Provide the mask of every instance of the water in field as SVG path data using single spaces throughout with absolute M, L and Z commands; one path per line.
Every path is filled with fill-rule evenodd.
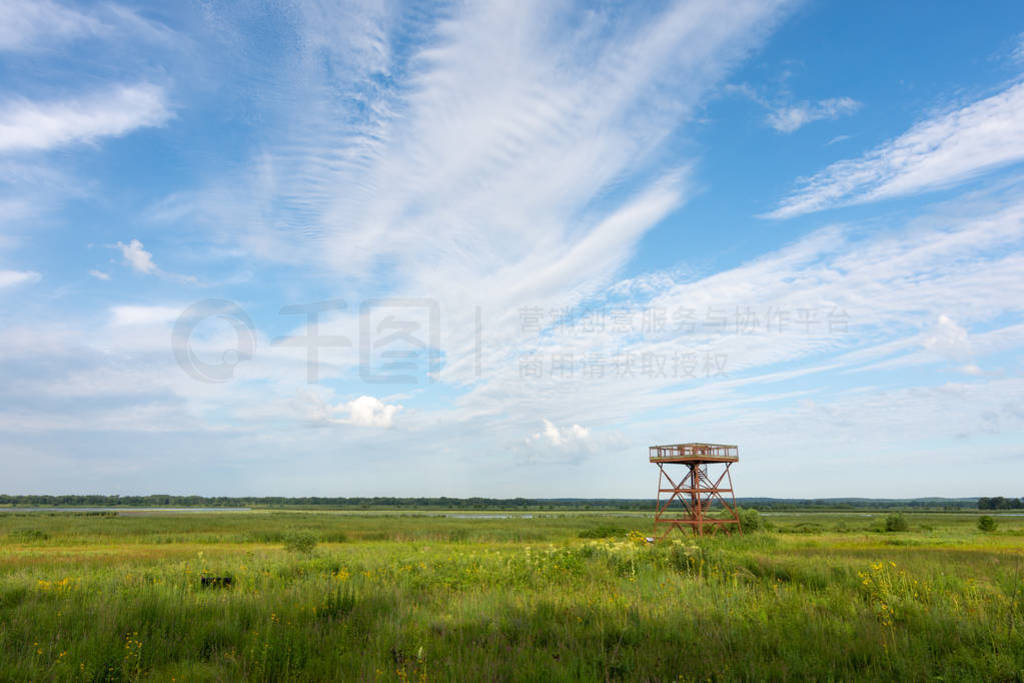
M 447 518 L 458 519 L 534 519 L 532 514 L 493 514 L 449 513 L 439 515 Z
M 158 508 L 148 507 L 0 507 L 0 513 L 11 512 L 115 512 L 121 514 L 156 513 L 197 513 L 220 512 L 246 512 L 251 508 L 241 507 L 227 507 L 219 508 L 197 507 L 162 507 Z

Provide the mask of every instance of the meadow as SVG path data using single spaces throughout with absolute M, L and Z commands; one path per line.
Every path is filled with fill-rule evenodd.
M 464 518 L 409 514 L 262 511 L 104 515 L 0 511 L 0 680 L 403 680 L 665 680 L 922 679 L 1024 681 L 1024 517 L 996 515 L 997 529 L 981 532 L 976 513 L 906 514 L 906 531 L 885 531 L 885 514 L 847 513 L 781 514 L 761 517 L 773 528 L 699 540 L 680 535 L 649 545 L 650 515 L 604 513 Z M 231 586 L 202 586 L 203 577 L 231 577 Z

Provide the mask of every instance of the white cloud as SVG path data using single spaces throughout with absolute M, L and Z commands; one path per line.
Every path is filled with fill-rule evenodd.
M 43 41 L 64 40 L 94 35 L 103 35 L 110 29 L 97 19 L 49 0 L 4 0 L 0 5 L 0 50 L 22 50 L 40 47 Z
M 314 423 L 351 425 L 363 427 L 389 428 L 393 426 L 397 414 L 403 410 L 403 405 L 396 403 L 388 403 L 374 396 L 364 395 L 349 401 L 332 404 L 333 391 L 321 387 L 309 387 L 299 391 L 297 397 L 290 402 L 300 415 Z
M 9 99 L 0 106 L 0 152 L 13 152 L 29 150 L 45 150 L 78 143 L 91 143 L 100 138 L 122 136 L 138 128 L 160 126 L 172 116 L 167 104 L 164 89 L 155 85 L 143 83 L 130 86 L 120 85 L 79 98 L 46 102 L 36 102 L 21 98 Z
M 361 426 L 376 427 L 391 427 L 395 416 L 403 407 L 399 404 L 386 404 L 374 397 L 365 395 L 341 405 L 339 412 L 346 416 L 342 421 Z
M 164 325 L 176 320 L 182 313 L 185 307 L 161 306 L 146 306 L 124 305 L 122 306 L 115 306 L 110 309 L 111 315 L 111 324 L 115 326 L 158 325 Z
M 928 350 L 950 360 L 964 363 L 972 357 L 972 351 L 967 330 L 943 313 L 938 318 L 936 324 L 923 339 L 923 346 Z
M 817 102 L 804 102 L 794 105 L 775 107 L 769 114 L 767 120 L 770 126 L 778 132 L 791 133 L 809 123 L 820 120 L 833 119 L 854 113 L 861 107 L 861 103 L 848 97 L 824 99 Z
M 136 11 L 114 3 L 90 3 L 87 13 L 51 0 L 4 0 L 0 5 L 0 51 L 49 52 L 58 42 L 95 38 L 108 40 L 113 37 L 121 39 L 116 43 L 143 40 L 149 43 L 180 47 L 191 43 L 186 37 L 172 31 L 162 24 L 141 17 Z
M 144 249 L 143 245 L 138 239 L 132 239 L 127 245 L 119 241 L 116 245 L 121 251 L 124 258 L 131 268 L 138 272 L 146 274 L 157 273 L 159 270 L 152 260 L 152 254 Z
M 37 282 L 41 280 L 41 276 L 38 272 L 30 271 L 0 270 L 0 289 Z
M 589 438 L 591 433 L 588 429 L 576 424 L 561 429 L 546 418 L 541 418 L 545 429 L 532 435 L 528 440 L 534 442 L 546 442 L 552 446 L 568 448 L 582 446 Z
M 89 270 L 89 275 L 97 279 L 105 281 L 110 281 L 110 275 L 104 272 L 94 269 Z
M 114 246 L 120 250 L 127 264 L 134 270 L 139 273 L 156 275 L 168 279 L 189 284 L 198 284 L 199 280 L 194 276 L 165 271 L 154 263 L 152 253 L 146 250 L 141 242 L 137 239 L 133 239 L 128 243 L 117 242 Z
M 1024 159 L 1024 82 L 992 96 L 948 113 L 920 122 L 902 135 L 877 147 L 860 158 L 836 162 L 809 178 L 801 180 L 797 189 L 782 201 L 767 218 L 785 218 L 830 208 L 913 194 L 958 183 L 992 169 Z
M 767 123 L 778 132 L 791 133 L 811 122 L 822 120 L 832 120 L 855 113 L 862 107 L 861 103 L 849 97 L 827 98 L 812 102 L 808 101 L 793 103 L 787 90 L 770 97 L 760 93 L 758 89 L 747 84 L 727 84 L 723 91 L 736 94 L 748 99 L 768 110 Z M 840 136 L 829 143 L 835 142 L 849 136 Z
M 264 257 L 308 263 L 317 258 L 366 284 L 382 262 L 402 280 L 397 287 L 441 296 L 465 281 L 488 281 L 480 296 L 499 298 L 529 273 L 557 268 L 566 253 L 632 197 L 594 202 L 606 189 L 634 188 L 636 197 L 673 174 L 686 160 L 662 167 L 662 142 L 688 120 L 708 89 L 774 27 L 788 2 L 737 2 L 729 5 L 700 0 L 668 3 L 656 12 L 625 16 L 603 8 L 556 10 L 546 3 L 470 3 L 435 17 L 436 25 L 411 37 L 401 50 L 393 50 L 389 12 L 327 22 L 318 10 L 302 27 L 304 47 L 318 48 L 287 69 L 290 109 L 280 114 L 290 122 L 254 160 L 246 178 L 230 178 L 189 198 L 187 209 L 218 230 L 233 226 L 225 239 L 238 239 L 234 226 L 246 226 L 242 247 Z M 563 269 L 559 290 L 606 278 L 625 261 L 645 230 L 631 228 L 621 239 L 605 239 L 596 265 L 583 260 Z M 321 65 L 323 59 L 351 60 L 352 64 L 327 74 Z M 358 27 L 358 36 L 324 35 L 330 26 Z M 373 87 L 380 72 L 392 74 L 390 87 Z M 686 198 L 676 186 L 676 207 Z

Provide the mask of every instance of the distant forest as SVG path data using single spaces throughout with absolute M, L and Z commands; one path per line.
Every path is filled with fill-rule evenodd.
M 984 510 L 997 510 L 1020 509 L 1024 509 L 1024 498 L 1006 498 L 999 496 L 995 497 L 982 497 L 978 499 L 978 508 Z
M 318 497 L 213 497 L 154 494 L 145 496 L 83 495 L 0 495 L 0 506 L 15 507 L 152 507 L 277 508 L 364 510 L 448 510 L 487 511 L 629 510 L 648 511 L 655 505 L 653 499 L 532 499 L 522 498 L 504 499 L 482 498 Z M 897 509 L 917 509 L 944 510 L 971 509 L 996 510 L 1024 509 L 1024 499 L 997 497 L 951 499 L 943 498 L 891 499 L 844 498 L 806 499 L 737 498 L 738 505 L 766 511 L 806 510 Z

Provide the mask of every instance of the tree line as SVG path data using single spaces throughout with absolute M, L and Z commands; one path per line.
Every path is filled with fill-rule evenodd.
M 244 497 L 155 494 L 139 496 L 72 494 L 64 495 L 0 495 L 0 506 L 71 507 L 199 507 L 222 508 L 325 508 L 359 510 L 464 510 L 475 511 L 498 510 L 512 511 L 607 510 L 650 511 L 656 503 L 653 499 L 595 499 L 573 498 L 551 499 L 510 498 L 506 499 L 478 497 L 464 498 L 442 497 Z M 910 509 L 950 510 L 965 509 L 1015 509 L 1024 507 L 1024 501 L 1013 498 L 994 497 L 953 499 L 930 498 L 910 499 L 862 499 L 858 498 L 800 499 L 737 498 L 738 505 L 768 511 L 805 510 L 844 510 L 867 509 L 877 510 Z
M 1024 498 L 1006 498 L 999 495 L 994 497 L 982 497 L 978 499 L 978 509 L 983 510 L 996 510 L 1019 509 L 1024 509 Z

